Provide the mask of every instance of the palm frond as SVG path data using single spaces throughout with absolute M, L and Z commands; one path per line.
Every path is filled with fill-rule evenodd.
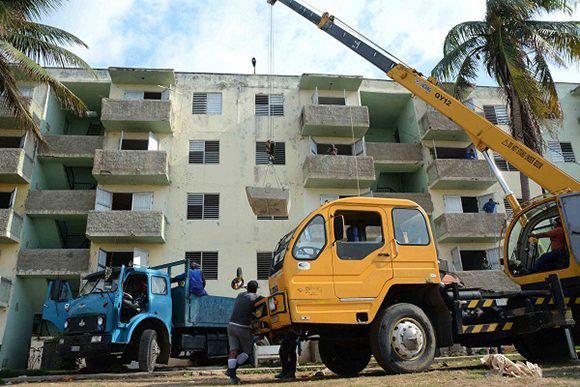
M 35 37 L 14 33 L 5 37 L 6 41 L 37 63 L 41 63 L 46 66 L 71 67 L 89 69 L 90 67 L 87 63 L 78 56 L 70 51 L 54 43 L 44 41 Z
M 2 0 L 0 3 L 0 11 L 20 15 L 29 20 L 34 19 L 38 19 L 56 9 L 62 5 L 62 0 Z
M 57 45 L 72 46 L 81 46 L 87 48 L 89 47 L 80 39 L 74 35 L 68 32 L 58 28 L 39 23 L 33 22 L 26 20 L 15 20 L 11 28 L 10 33 L 18 34 L 33 38 Z
M 468 22 L 460 23 L 452 28 L 447 35 L 444 42 L 444 48 L 443 46 L 444 55 L 453 51 L 459 46 L 466 42 L 476 37 L 483 37 L 489 33 L 490 26 L 486 23 L 481 21 L 470 21 Z
M 440 60 L 432 70 L 431 75 L 438 79 L 441 79 L 445 81 L 450 81 L 454 80 L 461 68 L 467 57 L 473 54 L 479 47 L 479 50 L 484 42 L 482 38 L 478 36 L 475 36 L 468 40 L 467 40 L 456 46 L 451 50 L 445 53 L 444 57 Z
M 531 30 L 530 34 L 536 35 L 540 37 L 556 51 L 567 61 L 572 62 L 580 59 L 580 22 L 573 21 L 567 22 L 526 21 L 526 27 Z

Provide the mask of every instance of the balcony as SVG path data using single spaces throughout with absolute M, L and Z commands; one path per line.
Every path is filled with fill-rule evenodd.
M 11 128 L 15 129 L 18 128 L 19 121 L 15 114 L 10 110 L 8 108 L 2 98 L 0 98 L 0 128 Z M 30 111 L 32 104 L 32 98 L 26 97 L 23 98 L 24 102 L 24 107 Z
M 91 211 L 88 216 L 86 234 L 89 239 L 94 242 L 105 243 L 165 243 L 165 218 L 163 212 L 149 211 Z
M 127 100 L 103 98 L 102 105 L 101 121 L 106 130 L 113 131 L 127 131 L 168 133 L 172 133 L 172 120 L 171 101 L 167 100 Z
M 19 251 L 16 270 L 18 276 L 77 276 L 89 271 L 90 261 L 90 249 L 24 249 Z
M 505 215 L 496 213 L 495 214 L 479 213 L 446 213 L 441 215 L 434 220 L 435 235 L 439 243 L 490 243 L 497 242 L 501 237 L 501 231 L 505 221 Z
M 41 143 L 39 147 L 38 158 L 44 161 L 51 161 L 65 163 L 69 166 L 76 166 L 83 167 L 92 166 L 94 156 L 96 149 L 103 149 L 104 136 L 61 135 L 44 135 L 45 143 Z
M 88 212 L 95 208 L 96 191 L 92 190 L 35 190 L 29 192 L 25 206 L 27 215 L 31 217 L 67 218 L 82 217 L 87 216 Z
M 420 121 L 420 125 L 422 132 L 422 140 L 437 140 L 460 141 L 469 141 L 469 137 L 463 128 L 460 127 L 444 115 L 436 111 L 428 110 L 423 116 Z
M 23 225 L 23 219 L 19 214 L 15 213 L 13 209 L 0 209 L 0 243 L 20 243 Z
M 302 135 L 307 136 L 346 137 L 353 137 L 353 129 L 355 138 L 360 138 L 364 136 L 369 127 L 369 114 L 367 106 L 351 106 L 329 105 L 310 105 L 303 108 L 301 120 L 302 124 Z
M 413 201 L 419 205 L 430 215 L 433 211 L 433 205 L 430 194 L 426 193 L 413 193 L 383 192 L 379 192 L 373 191 L 373 197 L 384 198 L 405 199 Z
M 369 188 L 375 181 L 375 172 L 373 158 L 366 156 L 352 157 L 354 156 L 312 155 L 308 155 L 303 166 L 304 180 L 304 188 L 357 188 L 358 185 L 362 188 Z
M 0 183 L 25 184 L 29 184 L 33 169 L 33 159 L 28 155 L 24 149 L 20 148 L 0 148 Z
M 383 172 L 416 172 L 423 164 L 423 159 L 422 148 L 420 144 L 404 143 L 380 143 L 366 142 L 367 155 L 373 157 L 375 166 L 379 168 Z
M 145 151 L 123 150 L 96 150 L 93 169 L 93 176 L 100 184 L 122 184 L 169 185 L 169 173 L 167 152 L 163 151 Z
M 482 160 L 454 159 L 436 159 L 431 163 L 427 169 L 428 180 L 430 189 L 443 189 L 448 190 L 452 189 L 465 190 L 483 190 L 491 187 L 497 181 L 492 174 L 486 161 Z

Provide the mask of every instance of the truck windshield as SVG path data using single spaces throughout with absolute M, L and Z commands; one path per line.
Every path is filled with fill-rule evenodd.
M 97 276 L 88 278 L 87 281 L 81 289 L 78 296 L 82 296 L 93 293 L 113 292 L 117 290 L 118 278 L 110 276 L 106 281 L 103 274 L 103 276 Z
M 272 266 L 271 268 L 270 275 L 275 273 L 282 268 L 284 259 L 285 253 L 292 237 L 294 234 L 296 229 L 293 230 L 280 239 L 276 247 L 273 254 Z

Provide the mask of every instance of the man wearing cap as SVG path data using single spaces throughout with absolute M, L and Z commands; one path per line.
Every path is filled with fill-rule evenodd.
M 189 281 L 189 293 L 193 294 L 197 296 L 204 296 L 208 294 L 205 290 L 206 282 L 201 269 L 200 265 L 190 260 Z M 183 273 L 171 279 L 171 282 L 180 282 L 185 281 L 185 273 Z
M 260 298 L 257 294 L 258 285 L 257 281 L 253 280 L 248 282 L 246 291 L 237 296 L 227 329 L 229 346 L 230 350 L 228 358 L 228 368 L 225 373 L 233 384 L 239 384 L 240 380 L 236 374 L 237 368 L 245 363 L 249 358 L 253 350 L 253 337 L 250 325 L 255 302 Z

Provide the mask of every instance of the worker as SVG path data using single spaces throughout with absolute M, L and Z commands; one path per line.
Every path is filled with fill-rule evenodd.
M 240 380 L 236 374 L 237 368 L 245 363 L 251 355 L 253 350 L 253 337 L 250 325 L 255 302 L 261 298 L 257 295 L 258 285 L 257 281 L 252 280 L 247 283 L 247 291 L 239 294 L 236 299 L 227 329 L 229 346 L 228 368 L 225 374 L 229 377 L 232 384 L 240 384 Z
M 565 261 L 568 257 L 565 246 L 565 236 L 560 217 L 559 217 L 554 220 L 554 228 L 551 230 L 544 233 L 531 234 L 531 237 L 536 238 L 550 238 L 550 251 L 543 254 L 536 260 L 533 266 L 533 272 L 541 272 L 558 269 L 559 268 L 565 267 Z
M 327 151 L 327 154 L 330 155 L 338 155 L 338 151 L 337 147 L 333 144 L 331 144 Z
M 208 293 L 205 291 L 206 281 L 203 275 L 200 265 L 193 261 L 190 261 L 189 280 L 189 293 L 198 296 L 204 296 Z M 183 273 L 171 279 L 171 283 L 185 281 L 185 273 Z
M 266 143 L 266 152 L 268 155 L 268 159 L 270 163 L 274 163 L 275 161 L 275 142 L 272 140 L 267 140 Z
M 473 148 L 469 147 L 471 148 L 468 148 L 466 154 L 466 158 L 471 160 L 475 160 L 477 159 L 477 155 Z
M 296 335 L 292 332 L 286 335 L 283 339 L 280 346 L 279 351 L 279 355 L 282 368 L 282 372 L 278 374 L 274 377 L 281 380 L 292 380 L 296 378 L 295 373 L 296 373 L 297 359 L 297 347 L 298 343 Z
M 499 203 L 494 201 L 493 197 L 492 199 L 491 197 L 483 206 L 482 208 L 485 213 L 490 213 L 488 214 L 494 213 L 496 212 L 496 208 Z

